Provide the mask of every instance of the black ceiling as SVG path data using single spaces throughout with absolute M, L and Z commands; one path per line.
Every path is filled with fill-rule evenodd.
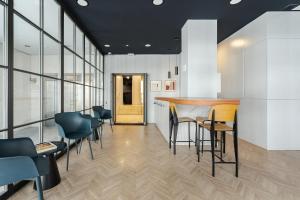
M 125 54 L 129 53 L 142 54 L 169 54 L 180 53 L 181 49 L 181 40 L 180 42 L 181 29 L 187 19 L 218 19 L 218 42 L 223 40 L 262 14 L 267 11 L 279 11 L 286 10 L 285 7 L 291 4 L 300 4 L 300 0 L 244 0 L 240 3 L 236 5 L 230 5 L 228 0 L 165 0 L 161 6 L 154 6 L 151 0 L 87 0 L 90 4 L 86 7 L 80 7 L 75 0 L 63 0 L 62 4 L 84 27 L 102 50 L 105 53 L 111 52 L 114 54 Z M 110 44 L 111 48 L 105 48 L 103 45 L 107 43 Z M 153 46 L 149 48 L 144 47 L 148 42 Z M 131 45 L 128 47 L 124 46 L 127 44 Z

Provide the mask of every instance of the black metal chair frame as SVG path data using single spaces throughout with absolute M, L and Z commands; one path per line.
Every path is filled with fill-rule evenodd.
M 173 154 L 176 155 L 176 144 L 177 142 L 181 143 L 185 142 L 184 143 L 188 142 L 189 144 L 189 149 L 191 146 L 191 142 L 196 144 L 197 138 L 197 125 L 196 121 L 186 121 L 180 122 L 178 118 L 177 113 L 175 109 L 172 111 L 171 107 L 169 110 L 169 148 L 171 149 L 173 143 Z M 177 141 L 178 129 L 179 124 L 181 124 L 182 123 L 188 123 L 188 138 L 190 138 L 186 141 Z M 195 140 L 192 140 L 190 136 L 190 125 L 191 123 L 195 123 L 196 130 L 195 131 Z M 172 137 L 173 135 L 173 139 L 172 141 Z M 174 131 L 174 135 L 173 133 Z

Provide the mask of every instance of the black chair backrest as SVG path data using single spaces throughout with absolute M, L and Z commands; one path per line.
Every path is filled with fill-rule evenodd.
M 35 146 L 33 142 L 30 138 L 16 138 L 14 139 L 1 139 L 0 142 L 0 157 L 9 157 L 22 156 L 37 157 L 37 154 Z
M 77 112 L 66 112 L 64 113 L 60 113 L 55 115 L 55 122 L 60 125 L 63 129 L 65 133 L 66 137 L 68 137 L 69 133 L 77 132 L 78 131 L 82 129 L 82 127 L 85 127 L 86 125 L 86 121 L 87 119 L 83 117 L 81 113 Z
M 92 107 L 93 111 L 95 111 L 101 113 L 104 109 L 102 106 L 94 106 Z

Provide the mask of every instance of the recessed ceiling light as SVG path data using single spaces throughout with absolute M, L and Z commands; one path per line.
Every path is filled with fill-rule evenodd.
M 109 52 L 108 51 L 108 55 L 111 55 L 113 53 Z
M 124 45 L 127 47 L 129 47 L 129 44 Z
M 153 4 L 157 6 L 162 5 L 163 4 L 163 0 L 153 0 Z
M 78 5 L 83 6 L 83 7 L 88 6 L 88 1 L 86 0 L 77 0 Z
M 240 3 L 242 0 L 231 0 L 230 3 L 232 5 Z
M 147 48 L 152 46 L 150 45 L 152 44 L 145 44 L 145 48 L 146 46 Z
M 108 48 L 111 46 L 108 44 L 103 45 Z

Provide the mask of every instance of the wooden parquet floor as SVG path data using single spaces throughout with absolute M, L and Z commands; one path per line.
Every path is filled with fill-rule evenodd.
M 210 153 L 206 152 L 199 163 L 196 160 L 195 148 L 189 150 L 187 146 L 179 146 L 175 157 L 168 148 L 167 142 L 163 139 L 158 130 L 153 124 L 146 127 L 140 126 L 115 126 L 113 135 L 107 125 L 105 129 L 103 149 L 97 144 L 93 143 L 95 160 L 90 160 L 87 142 L 83 143 L 83 152 L 77 156 L 74 148 L 70 155 L 70 168 L 68 173 L 65 169 L 65 157 L 61 158 L 58 163 L 62 179 L 61 183 L 53 189 L 43 192 L 46 200 L 93 200 L 97 199 L 104 200 L 300 200 L 300 151 L 267 151 L 240 140 L 240 178 L 234 177 L 234 165 L 217 165 L 215 179 L 211 175 Z M 37 194 L 32 188 L 32 184 L 27 185 L 10 199 L 17 200 L 36 199 Z M 232 139 L 228 137 L 226 158 L 232 158 L 231 147 Z

